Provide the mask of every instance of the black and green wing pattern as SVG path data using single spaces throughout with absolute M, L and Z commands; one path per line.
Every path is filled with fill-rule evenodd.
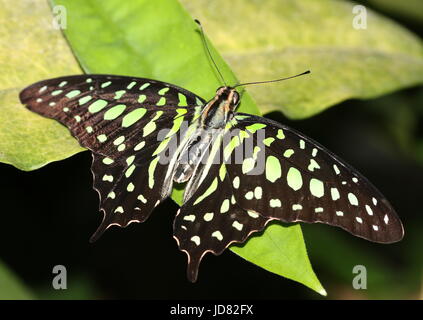
M 254 210 L 272 218 L 287 222 L 301 221 L 310 223 L 321 222 L 340 227 L 353 234 L 371 241 L 382 243 L 389 243 L 399 241 L 403 235 L 403 230 L 401 222 L 393 208 L 386 199 L 364 176 L 313 140 L 290 128 L 264 118 L 253 116 L 249 116 L 238 123 L 236 129 L 250 132 L 254 144 L 264 146 L 265 156 L 265 167 L 262 175 L 249 175 L 246 167 L 228 163 L 228 171 L 232 179 L 239 177 L 239 186 L 236 198 L 241 207 L 248 210 Z M 263 128 L 263 136 L 258 141 L 257 132 L 248 131 L 258 125 Z M 257 198 L 256 194 L 262 190 L 263 198 Z
M 208 252 L 218 255 L 233 242 L 243 242 L 254 232 L 261 231 L 269 221 L 323 223 L 340 227 L 353 234 L 374 242 L 387 243 L 399 241 L 403 236 L 402 224 L 391 205 L 373 185 L 359 173 L 316 142 L 285 126 L 261 117 L 237 113 L 229 130 L 221 133 L 222 139 L 216 142 L 219 146 L 217 152 L 208 151 L 215 157 L 201 167 L 197 173 L 198 177 L 204 177 L 195 192 L 187 200 L 178 212 L 174 224 L 174 235 L 181 250 L 188 254 L 188 277 L 195 282 L 199 265 L 203 256 Z
M 404 233 L 401 222 L 392 207 L 379 191 L 363 176 L 316 142 L 290 128 L 261 117 L 233 112 L 239 103 L 238 95 L 232 87 L 220 87 L 214 98 L 208 102 L 185 89 L 163 82 L 140 78 L 105 75 L 83 75 L 65 77 L 38 82 L 22 91 L 19 98 L 31 111 L 59 121 L 67 127 L 82 146 L 93 152 L 92 170 L 94 178 L 94 187 L 100 195 L 100 209 L 104 215 L 102 223 L 91 239 L 96 241 L 110 225 L 126 226 L 132 222 L 144 222 L 157 205 L 169 196 L 174 182 L 186 182 L 184 201 L 174 220 L 174 236 L 180 249 L 188 255 L 188 277 L 192 282 L 197 279 L 199 265 L 206 252 L 221 254 L 232 242 L 245 242 L 252 233 L 262 230 L 269 221 L 323 223 L 340 227 L 353 234 L 371 241 L 385 243 L 399 241 Z M 193 158 L 183 159 L 185 154 Z
M 198 116 L 205 101 L 191 92 L 170 84 L 154 80 L 110 75 L 80 75 L 47 80 L 33 84 L 21 92 L 20 99 L 29 109 L 46 117 L 57 120 L 69 128 L 72 134 L 82 146 L 92 151 L 93 155 L 92 171 L 94 179 L 94 187 L 100 195 L 100 208 L 104 215 L 103 221 L 91 240 L 96 240 L 108 227 L 115 224 L 123 227 L 134 221 L 141 222 L 147 219 L 152 210 L 161 201 L 169 195 L 171 187 L 170 166 L 159 160 L 160 154 L 173 139 L 181 139 L 181 129 L 184 123 L 191 123 L 193 119 Z M 158 136 L 163 129 L 169 129 L 163 140 Z

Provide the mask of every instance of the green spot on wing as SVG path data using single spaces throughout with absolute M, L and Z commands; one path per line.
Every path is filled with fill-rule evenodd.
M 265 173 L 267 181 L 268 180 L 272 182 L 274 182 L 282 176 L 282 172 L 280 162 L 276 157 L 272 156 L 268 156 L 266 160 Z
M 245 128 L 252 133 L 254 133 L 258 130 L 262 129 L 266 127 L 266 125 L 262 123 L 257 123 L 250 125 Z
M 219 177 L 221 181 L 223 181 L 225 177 L 227 170 L 225 164 L 226 163 L 223 163 L 220 168 L 219 171 Z
M 227 160 L 228 160 L 235 148 L 239 146 L 240 144 L 240 140 L 238 136 L 234 136 L 229 143 L 225 146 L 224 151 L 224 159 Z
M 156 105 L 159 106 L 164 106 L 166 103 L 166 99 L 165 97 L 161 97 L 157 103 Z
M 110 158 L 107 157 L 103 159 L 102 162 L 107 165 L 109 165 L 115 162 L 114 161 L 114 160 Z
M 169 88 L 167 87 L 163 88 L 164 89 L 159 90 L 158 94 L 160 95 L 164 95 L 168 90 L 169 92 Z
M 128 192 L 132 192 L 135 188 L 134 184 L 133 183 L 129 183 L 127 186 L 127 190 Z
M 298 190 L 302 187 L 303 182 L 302 180 L 302 176 L 299 170 L 293 167 L 291 167 L 288 171 L 287 178 L 287 182 L 289 186 L 293 189 L 297 191 Z
M 125 141 L 125 137 L 123 136 L 121 136 L 117 138 L 113 141 L 114 146 L 115 145 L 119 145 Z
M 116 91 L 115 94 L 114 99 L 120 99 L 126 92 L 126 90 L 118 90 L 120 91 Z
M 265 139 L 264 138 L 263 142 L 265 145 L 269 147 L 274 141 L 275 139 L 273 137 L 269 137 Z
M 138 102 L 141 103 L 145 101 L 147 97 L 145 96 L 147 95 L 142 94 L 140 96 L 139 94 Z
M 145 141 L 143 141 L 139 143 L 134 147 L 134 151 L 138 151 L 142 149 L 145 145 Z
M 237 115 L 234 117 L 238 120 L 243 120 L 249 118 L 250 118 L 250 116 L 244 115 Z
M 144 108 L 138 108 L 125 115 L 122 121 L 122 126 L 124 127 L 128 127 L 132 125 L 139 120 L 146 114 L 147 110 Z
M 132 89 L 136 84 L 135 80 L 134 82 L 133 80 L 127 87 L 127 89 Z
M 152 189 L 154 186 L 155 181 L 154 180 L 154 174 L 157 164 L 159 160 L 159 157 L 157 157 L 153 160 L 152 160 L 149 166 L 148 171 L 148 184 L 150 189 Z
M 317 197 L 322 197 L 324 194 L 324 185 L 322 181 L 314 178 L 313 177 L 310 181 L 310 191 L 312 194 L 313 195 Z
M 277 134 L 277 138 L 280 139 L 284 139 L 285 137 L 284 133 L 282 129 L 279 129 Z
M 92 97 L 90 96 L 86 96 L 81 98 L 78 100 L 79 105 L 85 104 L 86 103 L 92 99 Z
M 149 122 L 143 129 L 143 137 L 145 137 L 152 133 L 154 130 L 155 132 L 156 127 L 156 123 L 153 121 Z
M 210 195 L 214 192 L 215 192 L 217 188 L 218 182 L 217 178 L 215 178 L 208 189 L 200 196 L 198 197 L 194 203 L 194 205 L 198 204 L 200 202 Z
M 97 136 L 97 139 L 102 143 L 106 141 L 107 140 L 107 136 L 104 134 L 100 134 L 102 135 Z
M 143 90 L 147 88 L 149 85 L 150 87 L 150 83 L 144 83 L 144 84 L 140 86 L 139 90 Z
M 115 119 L 121 115 L 124 111 L 126 109 L 126 105 L 120 104 L 109 109 L 104 115 L 104 119 L 107 120 L 111 120 Z
M 143 137 L 147 136 L 148 135 L 154 131 L 156 131 L 155 130 L 157 126 L 155 122 L 163 113 L 163 111 L 158 111 L 155 116 L 143 129 Z
M 185 117 L 181 116 L 173 120 L 173 125 L 172 127 L 167 134 L 165 138 L 167 138 L 176 133 L 180 129 L 182 122 L 183 124 L 184 118 Z
M 204 104 L 197 96 L 196 98 L 196 105 L 199 106 L 203 106 Z
M 73 90 L 71 91 L 65 95 L 67 96 L 65 97 L 72 98 L 80 94 L 82 92 L 79 90 Z
M 177 115 L 176 114 L 175 118 L 178 117 L 187 113 L 187 109 L 181 108 L 180 109 L 176 109 Z
M 95 113 L 100 111 L 105 107 L 107 106 L 108 102 L 104 100 L 100 99 L 94 102 L 88 107 L 88 111 L 92 113 Z
M 245 158 L 242 164 L 242 170 L 243 174 L 247 174 L 249 172 L 254 168 L 256 161 L 252 158 Z
M 283 156 L 287 158 L 289 158 L 293 153 L 294 155 L 294 150 L 292 149 L 287 149 L 286 151 L 285 149 Z
M 158 148 L 157 148 L 153 154 L 153 156 L 156 156 L 157 155 L 164 150 L 167 146 L 170 140 L 171 139 L 165 138 L 160 144 Z
M 135 159 L 135 156 L 133 155 L 129 157 L 126 159 L 126 162 L 128 166 L 132 164 Z
M 101 84 L 101 88 L 105 88 L 111 84 L 111 81 L 106 81 L 108 82 L 105 82 Z
M 224 213 L 228 212 L 228 211 L 230 207 L 230 203 L 229 199 L 225 199 L 222 204 L 220 209 L 220 213 Z
M 178 106 L 187 106 L 187 102 L 186 97 L 184 94 L 178 92 L 178 99 L 179 101 Z

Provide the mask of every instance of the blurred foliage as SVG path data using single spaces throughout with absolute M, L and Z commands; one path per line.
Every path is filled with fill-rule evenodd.
M 205 0 L 182 0 L 193 16 L 202 21 L 211 39 L 237 75 L 243 81 L 257 81 L 292 75 L 310 69 L 313 73 L 306 78 L 287 81 L 282 84 L 247 87 L 262 111 L 280 110 L 290 118 L 305 118 L 314 115 L 343 100 L 353 98 L 372 98 L 405 87 L 423 83 L 423 45 L 421 40 L 403 27 L 371 10 L 367 10 L 367 29 L 356 29 L 352 27 L 353 18 L 358 15 L 353 10 L 354 4 L 346 1 L 286 0 L 282 1 L 268 0 L 254 1 L 234 0 L 230 1 L 220 0 L 211 1 Z
M 404 1 L 392 0 L 366 0 L 364 1 L 360 1 L 364 4 L 373 6 L 375 8 L 394 16 L 394 17 L 398 17 L 411 20 L 416 23 L 422 25 L 423 23 L 423 1 L 419 0 L 408 0 Z
M 159 1 L 152 3 L 148 1 L 134 1 L 122 7 L 120 1 L 110 0 L 106 2 L 66 1 L 53 1 L 52 5 L 63 5 L 68 12 L 66 28 L 64 32 L 82 68 L 89 73 L 100 73 L 131 75 L 149 78 L 157 78 L 177 84 L 205 96 L 211 96 L 219 83 L 214 70 L 210 66 L 198 33 L 194 31 L 199 28 L 176 1 Z M 236 248 L 237 254 L 254 263 L 268 270 L 301 282 L 320 293 L 325 292 L 315 275 L 308 259 L 301 231 L 301 226 L 297 225 L 286 227 L 270 225 L 263 236 L 257 237 L 251 242 Z M 7 108 L 1 113 L 5 119 L 9 119 L 11 114 L 20 120 L 11 119 L 19 125 L 14 127 L 15 131 L 4 126 L 4 131 L 9 134 L 6 140 L 15 152 L 20 151 L 20 158 L 14 165 L 29 170 L 56 159 L 56 152 L 66 146 L 66 142 L 75 143 L 74 139 L 62 133 L 63 128 L 59 128 L 56 133 L 45 130 L 44 123 L 51 124 L 50 120 L 39 117 L 34 121 L 34 115 L 21 106 L 14 109 Z M 234 83 L 236 79 L 215 50 L 209 45 L 225 79 Z M 242 112 L 258 114 L 258 110 L 246 92 L 243 96 Z M 46 133 L 52 135 L 52 139 L 42 139 L 43 147 L 33 144 L 36 148 L 25 148 L 40 136 L 45 137 Z M 269 246 L 269 242 L 290 238 L 278 246 Z M 38 34 L 33 34 L 28 28 L 25 34 L 36 42 Z M 160 40 L 166 38 L 170 27 L 175 35 L 164 43 Z M 26 140 L 28 144 L 18 148 L 13 142 Z M 181 203 L 181 193 L 172 195 L 176 202 Z M 280 255 L 289 255 L 290 259 L 280 260 Z M 70 147 L 69 154 L 62 157 L 71 156 L 75 151 Z M 53 40 L 51 50 L 57 50 Z M 40 163 L 33 164 L 38 155 Z M 52 159 L 46 159 L 45 155 L 52 155 Z M 58 136 L 63 136 L 62 141 L 57 140 Z M 149 23 L 149 19 L 154 19 L 155 23 Z M 140 12 L 136 17 L 132 12 Z M 122 32 L 115 33 L 120 27 Z M 42 38 L 48 45 L 48 39 Z M 159 12 L 161 19 L 156 19 Z M 8 94 L 6 98 L 14 99 Z M 185 80 L 181 83 L 182 74 Z M 186 54 L 189 47 L 190 55 Z M 17 116 L 14 110 L 19 110 Z M 18 65 L 18 60 L 13 64 Z
M 423 88 L 413 88 L 376 99 L 363 101 L 348 101 L 339 106 L 336 112 L 322 114 L 309 120 L 289 125 L 296 125 L 297 129 L 317 137 L 333 150 L 338 150 L 338 154 L 347 159 L 380 188 L 397 210 L 404 223 L 405 237 L 401 242 L 387 246 L 367 243 L 329 227 L 320 225 L 303 225 L 303 231 L 309 254 L 317 273 L 328 290 L 330 298 L 422 299 L 423 251 L 419 248 L 423 240 L 421 232 L 423 222 L 419 201 L 421 197 L 421 182 L 423 178 L 423 170 L 416 157 L 416 147 L 421 140 L 423 115 L 419 109 L 422 104 Z M 351 289 L 352 269 L 357 263 L 367 267 L 369 283 L 367 291 L 356 291 Z M 331 127 L 325 130 L 322 125 Z M 339 133 L 333 137 L 333 132 Z
M 251 92 L 262 110 L 281 109 L 291 118 L 307 117 L 345 99 L 372 97 L 422 82 L 423 52 L 420 39 L 399 25 L 375 12 L 368 13 L 372 30 L 358 31 L 351 28 L 351 3 L 344 1 L 253 1 L 213 2 L 180 0 L 194 17 L 201 19 L 208 35 L 242 81 L 269 79 L 302 71 L 312 66 L 312 77 L 284 83 L 282 92 L 280 85 L 251 88 Z M 416 187 L 422 174 L 423 154 L 423 89 L 416 88 L 365 101 L 351 100 L 338 106 L 339 112 L 334 110 L 302 122 L 292 122 L 274 113 L 269 116 L 298 128 L 313 137 L 325 138 L 322 132 L 331 125 L 328 141 L 331 150 L 345 150 L 347 158 L 379 172 L 374 178 L 388 181 L 385 186 L 396 185 L 394 190 L 381 190 L 403 210 L 399 212 L 405 223 L 406 237 L 403 242 L 388 247 L 362 241 L 340 231 L 321 225 L 305 226 L 305 237 L 314 266 L 326 285 L 331 298 L 420 298 L 423 256 L 420 249 L 422 220 L 417 203 L 420 191 Z M 163 19 L 157 19 L 153 13 L 160 12 L 150 4 L 142 8 L 124 6 L 112 0 L 95 2 L 56 0 L 58 4 L 65 3 L 73 19 L 68 19 L 69 28 L 66 33 L 75 55 L 84 70 L 93 73 L 114 73 L 156 78 L 183 86 L 204 97 L 211 97 L 219 81 L 196 35 L 191 32 L 195 26 L 186 14 L 175 15 L 180 6 L 170 1 L 158 1 Z M 40 79 L 81 72 L 59 33 L 49 28 L 49 15 L 45 3 L 26 0 L 13 11 L 1 0 L 0 16 L 8 23 L 2 26 L 0 55 L 9 69 L 0 79 L 0 103 L 6 107 L 7 115 L 0 119 L 0 160 L 25 170 L 32 170 L 49 162 L 67 157 L 81 150 L 64 128 L 52 121 L 41 119 L 22 109 L 15 97 L 22 86 Z M 119 285 L 115 285 L 113 291 L 102 290 L 94 279 L 97 271 L 77 270 L 70 289 L 60 292 L 51 290 L 49 283 L 24 279 L 35 293 L 31 294 L 5 266 L 0 265 L 0 292 L 11 298 L 84 299 L 103 297 L 119 297 Z M 417 0 L 406 2 L 369 0 L 362 2 L 404 23 L 407 27 L 421 36 L 422 17 L 416 8 L 420 5 Z M 352 267 L 358 264 L 366 265 L 369 277 L 368 291 L 351 290 Z M 213 54 L 227 81 L 235 84 L 236 78 L 210 43 Z M 243 112 L 258 113 L 257 107 L 247 93 L 243 95 Z M 333 132 L 348 132 L 349 128 L 363 138 L 359 144 L 340 134 L 333 138 Z M 281 241 L 291 250 L 296 249 L 291 240 Z M 301 248 L 302 238 L 300 230 L 294 239 Z M 12 26 L 21 20 L 28 21 L 17 28 Z M 141 20 L 145 29 L 141 33 L 137 28 Z M 413 19 L 411 26 L 404 21 L 404 17 Z M 254 261 L 251 249 L 245 256 Z M 375 149 L 381 156 L 370 158 Z M 21 268 L 17 273 L 24 274 L 29 270 Z M 51 68 L 51 61 L 57 61 L 57 67 Z M 126 288 L 125 297 L 134 290 Z M 189 49 L 193 56 L 182 55 Z M 24 54 L 11 55 L 17 49 Z M 310 286 L 318 290 L 318 281 Z M 101 10 L 102 20 L 95 16 Z M 46 152 L 45 145 L 50 145 L 50 152 Z M 57 54 L 60 60 L 48 55 Z M 131 26 L 120 30 L 120 25 Z M 10 131 L 11 123 L 17 130 Z M 302 290 L 300 297 L 308 296 Z M 205 292 L 212 288 L 211 281 Z M 238 16 L 233 24 L 234 12 Z M 356 50 L 360 47 L 373 50 Z M 74 23 L 83 19 L 84 24 Z M 346 141 L 339 141 L 341 135 Z
M 25 287 L 15 274 L 7 268 L 7 266 L 0 261 L 0 300 L 22 300 L 33 299 L 34 297 L 28 288 Z
M 7 0 L 0 0 L 0 58 L 1 62 L 0 87 L 0 104 L 2 108 L 0 114 L 0 162 L 9 163 L 22 170 L 34 170 L 52 161 L 61 160 L 83 150 L 75 140 L 70 135 L 69 131 L 56 121 L 43 119 L 23 108 L 19 101 L 19 93 L 21 89 L 29 84 L 43 79 L 56 77 L 67 74 L 76 74 L 81 72 L 79 67 L 60 31 L 53 29 L 51 11 L 46 1 L 21 0 L 13 3 Z M 55 147 L 46 149 L 47 143 Z
M 147 0 L 137 0 L 122 6 L 120 0 L 109 0 L 105 2 L 97 2 L 54 0 L 52 5 L 64 5 L 68 11 L 68 24 L 64 32 L 74 52 L 85 72 L 129 75 L 157 79 L 174 83 L 199 94 L 204 97 L 211 97 L 220 85 L 213 69 L 210 66 L 198 33 L 198 26 L 175 0 L 164 0 L 152 2 Z M 294 280 L 301 282 L 320 293 L 325 294 L 324 290 L 314 273 L 309 262 L 300 226 L 296 225 L 291 227 L 269 226 L 262 236 L 256 237 L 241 247 L 236 247 L 236 253 L 245 259 L 265 269 Z M 210 43 L 213 54 L 226 81 L 236 82 L 234 75 Z M 253 114 L 258 114 L 258 108 L 245 92 L 243 98 L 242 111 Z M 289 238 L 289 242 L 281 242 L 281 246 L 269 246 L 269 242 Z M 172 197 L 177 203 L 182 204 L 182 193 L 173 193 Z M 278 258 L 283 254 L 289 255 L 292 259 L 282 261 Z M 173 37 L 167 37 L 170 29 Z M 186 55 L 188 47 L 191 55 Z M 119 35 L 114 31 L 120 29 Z M 160 40 L 167 38 L 166 43 Z M 154 19 L 154 23 L 150 23 L 150 19 Z M 137 16 L 132 14 L 138 12 Z

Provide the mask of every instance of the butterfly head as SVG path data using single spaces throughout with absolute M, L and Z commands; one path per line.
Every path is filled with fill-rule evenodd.
M 226 112 L 233 112 L 238 106 L 240 101 L 240 97 L 238 92 L 237 92 L 235 88 L 227 86 L 221 86 L 223 87 L 219 87 L 216 91 L 216 95 L 217 101 L 220 101 L 219 105 L 224 107 Z
M 209 101 L 205 107 L 202 114 L 202 121 L 205 127 L 218 128 L 222 128 L 233 116 L 234 112 L 238 106 L 240 101 L 239 93 L 233 87 L 225 86 L 217 88 L 215 97 Z

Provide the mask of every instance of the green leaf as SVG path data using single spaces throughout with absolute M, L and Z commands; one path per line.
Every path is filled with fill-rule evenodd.
M 355 239 L 344 233 L 324 225 L 306 225 L 303 229 L 309 244 L 309 249 L 314 260 L 325 273 L 328 278 L 339 287 L 333 289 L 331 299 L 337 299 L 335 292 L 344 291 L 343 297 L 353 297 L 360 291 L 361 291 L 365 299 L 402 299 L 406 299 L 403 290 L 405 286 L 409 291 L 414 286 L 417 292 L 419 285 L 421 271 L 421 267 L 417 261 L 423 261 L 415 249 L 411 244 L 422 242 L 421 239 L 413 239 L 414 241 L 407 239 L 409 243 L 394 244 L 389 248 L 381 248 L 381 244 L 375 244 L 363 243 Z M 351 285 L 351 281 L 356 276 L 352 272 L 356 265 L 362 265 L 366 267 L 368 277 L 367 290 L 355 290 Z M 404 259 L 402 256 L 404 249 L 409 247 L 413 255 L 413 260 L 403 264 L 400 269 L 398 266 L 393 267 L 392 261 L 383 256 L 383 251 L 391 250 L 389 257 L 394 257 L 399 260 Z M 416 234 L 407 229 L 408 234 Z M 414 273 L 413 267 L 419 271 Z M 417 225 L 416 229 L 422 226 Z
M 96 0 L 90 0 L 86 1 L 52 0 L 51 4 L 64 5 L 68 12 L 67 27 L 64 32 L 80 64 L 87 73 L 104 73 L 145 77 L 173 83 L 185 88 L 207 99 L 211 99 L 214 95 L 217 88 L 222 85 L 206 53 L 199 34 L 197 25 L 193 20 L 183 9 L 177 1 L 173 0 L 146 1 L 137 0 L 124 4 L 115 0 L 102 1 Z M 210 45 L 211 52 L 228 84 L 236 82 L 235 76 L 214 48 Z M 243 97 L 241 111 L 256 114 L 260 111 L 246 93 Z
M 292 225 L 288 227 L 280 224 L 271 224 L 265 230 L 262 235 L 253 237 L 243 247 L 232 246 L 231 250 L 247 260 L 260 266 L 274 273 L 302 283 L 322 295 L 326 296 L 327 294 L 325 290 L 315 275 L 308 258 L 300 225 Z
M 67 11 L 67 27 L 64 32 L 82 68 L 89 73 L 104 73 L 137 76 L 158 79 L 179 85 L 207 99 L 214 97 L 216 88 L 222 85 L 206 54 L 198 32 L 198 27 L 189 15 L 177 1 L 169 0 L 152 1 L 144 0 L 136 0 L 129 2 L 114 0 L 103 1 L 87 0 L 53 0 L 52 5 L 64 5 Z M 235 248 L 237 254 L 264 268 L 302 283 L 321 293 L 323 290 L 310 266 L 300 228 L 296 226 L 291 228 L 271 227 L 262 236 L 254 238 L 241 248 Z M 237 83 L 236 78 L 210 43 L 211 52 L 225 78 L 228 83 Z M 245 92 L 242 102 L 241 111 L 254 114 L 259 112 L 251 97 Z M 277 242 L 289 238 L 289 243 L 282 244 L 278 249 L 274 245 L 268 246 L 269 238 Z M 46 146 L 46 150 L 57 147 L 57 141 L 47 139 L 43 142 Z M 172 195 L 175 201 L 181 204 L 182 198 L 180 193 Z M 280 261 L 281 249 L 285 256 L 289 256 L 291 260 Z M 31 139 L 28 134 L 21 139 Z M 60 132 L 58 136 L 66 136 Z
M 180 0 L 189 10 L 193 16 L 201 20 L 212 41 L 240 79 L 245 82 L 273 79 L 293 75 L 310 69 L 313 74 L 281 83 L 247 87 L 263 112 L 279 110 L 290 118 L 307 118 L 345 99 L 375 97 L 398 89 L 423 83 L 423 46 L 420 39 L 396 23 L 368 9 L 367 14 L 367 29 L 353 29 L 353 9 L 354 3 L 345 1 L 321 0 L 270 0 L 254 1 L 234 0 L 230 1 L 220 0 Z
M 53 29 L 51 12 L 46 2 L 40 1 L 13 1 L 0 0 L 1 9 L 0 14 L 0 60 L 4 62 L 1 64 L 0 85 L 0 161 L 11 164 L 22 170 L 31 170 L 41 167 L 50 162 L 63 159 L 83 150 L 71 136 L 68 130 L 55 121 L 44 119 L 30 112 L 20 104 L 18 97 L 19 91 L 25 86 L 33 82 L 66 74 L 80 73 L 80 69 L 60 31 Z
M 0 260 L 0 300 L 25 300 L 34 298 L 30 292 L 22 283 L 15 274 L 13 274 Z

